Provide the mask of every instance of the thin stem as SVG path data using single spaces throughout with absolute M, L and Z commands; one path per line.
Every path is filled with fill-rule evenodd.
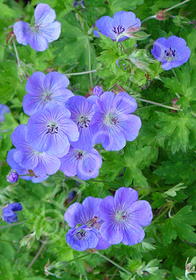
M 153 220 L 151 224 L 145 228 L 145 232 L 147 228 L 148 230 L 150 226 L 151 227 L 155 222 L 156 224 L 157 220 L 159 220 L 165 213 L 171 209 L 171 207 L 167 207 L 161 214 L 162 215 L 158 216 L 155 220 Z
M 136 99 L 143 102 L 151 104 L 162 107 L 173 110 L 178 111 L 184 111 L 182 109 L 173 107 L 172 106 L 168 106 L 163 104 L 148 100 L 139 98 L 137 97 L 134 98 Z
M 191 0 L 186 0 L 173 6 L 163 11 L 166 12 L 167 12 L 182 5 L 190 1 Z
M 18 222 L 13 224 L 7 225 L 0 227 L 0 229 L 2 229 L 15 226 L 19 225 L 24 223 L 24 221 L 20 221 L 22 222 Z
M 47 238 L 43 243 L 39 250 L 32 261 L 27 268 L 28 271 L 31 267 L 32 267 L 34 263 L 37 259 L 45 246 L 49 238 Z
M 16 47 L 15 43 L 13 40 L 13 44 L 16 56 L 18 67 L 20 67 L 20 61 L 18 53 Z
M 119 82 L 118 80 L 114 85 L 107 90 L 108 91 L 109 91 L 116 86 Z
M 125 269 L 124 268 L 113 261 L 100 253 L 101 252 L 96 251 L 95 253 L 97 254 L 112 264 L 117 267 L 121 270 L 128 274 L 128 275 L 132 275 L 132 273 Z
M 92 78 L 91 69 L 91 58 L 90 47 L 89 38 L 87 37 L 88 46 L 88 50 L 89 62 L 89 73 L 90 79 L 91 89 L 93 86 Z
M 91 253 L 86 253 L 88 254 L 85 254 L 76 258 L 73 259 L 65 263 L 69 263 L 68 264 L 72 262 L 85 257 L 91 255 Z
M 156 17 L 156 15 L 155 15 L 148 17 L 141 22 L 142 23 L 150 19 L 152 19 Z
M 166 13 L 171 10 L 180 6 L 190 1 L 191 0 L 186 0 L 173 6 L 167 9 L 163 10 L 164 13 Z M 156 18 L 156 13 L 155 15 L 148 17 L 142 21 L 142 23 L 150 19 Z
M 97 72 L 97 70 L 95 69 L 93 70 L 87 71 L 75 73 L 65 73 L 66 76 L 74 76 L 87 74 Z

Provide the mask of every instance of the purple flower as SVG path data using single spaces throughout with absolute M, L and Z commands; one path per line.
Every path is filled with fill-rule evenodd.
M 98 176 L 102 163 L 102 159 L 100 154 L 94 149 L 93 148 L 89 149 L 83 149 L 79 148 L 79 143 L 78 145 L 74 145 L 74 147 L 70 147 L 69 151 L 64 157 L 59 160 L 61 160 L 61 164 L 60 169 L 66 176 L 71 177 L 76 175 L 82 180 L 88 180 L 91 178 L 95 178 Z
M 0 103 L 0 123 L 5 121 L 4 113 L 5 115 L 5 113 L 9 113 L 10 111 L 8 107 L 8 106 L 5 105 Z
M 89 125 L 94 114 L 94 110 L 95 96 L 90 97 L 86 98 L 82 96 L 74 96 L 70 98 L 69 99 L 65 104 L 67 108 L 71 113 L 71 118 L 77 125 L 79 132 L 79 138 L 77 142 L 75 142 L 76 145 L 78 142 L 82 150 L 84 148 L 92 147 L 92 133 Z
M 34 149 L 40 152 L 46 152 L 51 155 L 57 156 L 58 157 L 62 157 L 68 153 L 70 146 L 70 141 L 77 141 L 79 136 L 77 125 L 70 119 L 71 113 L 67 109 L 62 106 L 54 104 L 50 104 L 43 110 L 37 112 L 30 117 L 28 123 L 28 128 L 27 139 L 30 143 Z
M 109 37 L 114 41 L 115 41 L 119 38 L 119 40 L 120 41 L 122 41 L 128 38 L 127 36 L 123 36 L 122 35 L 127 29 L 131 27 L 134 28 L 139 27 L 141 26 L 141 22 L 139 18 L 136 18 L 136 16 L 133 12 L 129 12 L 121 11 L 114 14 L 113 18 L 106 16 L 101 17 L 100 19 L 96 21 L 96 27 L 100 30 L 98 31 L 107 37 Z M 99 37 L 99 33 L 95 30 L 94 33 L 97 37 Z
M 79 251 L 83 251 L 89 249 L 95 248 L 98 242 L 97 230 L 94 228 L 85 226 L 78 227 L 73 229 L 70 229 L 66 235 L 66 240 L 69 245 L 74 249 Z
M 93 90 L 93 94 L 99 97 L 103 94 L 103 91 L 101 87 L 99 86 L 95 86 Z
M 24 97 L 23 102 L 23 109 L 26 114 L 31 115 L 40 110 L 43 110 L 48 104 L 55 103 L 60 105 L 64 105 L 65 101 L 74 94 L 68 89 L 69 81 L 67 77 L 63 74 L 56 72 L 51 72 L 46 75 L 41 72 L 36 72 L 28 79 L 25 90 L 26 89 L 27 93 Z
M 22 205 L 19 203 L 13 203 L 9 204 L 5 207 L 2 210 L 3 218 L 5 222 L 10 223 L 17 222 L 18 219 L 16 213 L 13 212 L 16 211 L 21 211 L 22 209 Z
M 54 41 L 58 39 L 60 35 L 61 30 L 61 26 L 60 22 L 56 21 L 55 20 L 56 16 L 55 11 L 49 6 L 50 5 L 39 3 L 35 9 L 34 14 L 35 22 L 33 26 L 30 26 L 28 22 L 19 21 L 14 24 L 13 29 L 14 33 L 19 44 L 27 45 L 28 44 L 34 49 L 37 51 L 44 51 L 49 47 L 49 43 Z
M 92 119 L 91 125 L 91 129 L 93 134 L 93 143 L 101 143 L 106 150 L 111 151 L 116 151 L 120 150 L 125 147 L 126 141 L 133 141 L 138 135 L 141 125 L 141 121 L 139 117 L 131 114 L 136 110 L 137 106 L 135 99 L 125 92 L 122 92 L 116 95 L 112 92 L 106 92 L 101 95 L 95 106 L 95 113 Z
M 100 218 L 104 221 L 100 228 L 100 232 L 104 239 L 108 240 L 111 244 L 117 244 L 121 242 L 126 245 L 133 245 L 138 243 L 142 241 L 145 235 L 144 230 L 141 228 L 150 224 L 153 217 L 151 207 L 148 202 L 143 200 L 137 202 L 138 196 L 138 192 L 130 188 L 123 187 L 117 190 L 114 197 L 108 196 L 101 201 L 99 211 Z
M 173 68 L 177 67 L 183 64 L 188 61 L 191 52 L 190 48 L 186 45 L 186 41 L 182 38 L 176 36 L 172 36 L 167 39 L 163 37 L 162 37 L 158 39 L 154 42 L 153 49 L 151 49 L 151 52 L 154 57 L 161 62 L 162 62 L 162 68 L 165 70 L 169 70 Z
M 26 125 L 22 124 L 17 127 L 14 131 L 11 136 L 12 142 L 16 148 L 17 149 L 14 154 L 13 157 L 16 162 L 23 168 L 28 170 L 32 170 L 34 174 L 38 177 L 43 177 L 49 175 L 51 175 L 57 172 L 60 166 L 60 161 L 56 156 L 52 155 L 48 155 L 47 153 L 43 152 L 39 152 L 32 148 L 31 144 L 27 141 L 27 136 L 28 130 Z
M 14 158 L 15 154 L 18 150 L 14 149 L 11 149 L 8 153 L 7 157 L 7 161 L 10 167 L 17 172 L 20 176 L 20 178 L 24 179 L 25 180 L 29 180 L 33 182 L 34 183 L 38 183 L 43 181 L 47 179 L 48 177 L 48 175 L 40 176 L 35 175 L 32 169 L 27 170 L 27 169 L 23 167 L 17 162 L 16 162 Z
M 14 183 L 18 181 L 18 177 L 19 177 L 18 173 L 12 170 L 11 170 L 8 176 L 7 175 L 7 179 L 10 183 Z
M 69 206 L 69 207 L 65 213 L 64 216 L 65 221 L 67 222 L 70 227 L 74 228 L 79 225 L 84 226 L 88 226 L 89 228 L 93 228 L 97 230 L 97 235 L 98 239 L 97 240 L 97 244 L 92 248 L 95 248 L 99 250 L 108 248 L 111 245 L 107 242 L 108 241 L 103 239 L 99 232 L 100 227 L 103 222 L 99 217 L 99 207 L 102 200 L 103 199 L 91 197 L 87 197 L 81 204 L 77 202 Z

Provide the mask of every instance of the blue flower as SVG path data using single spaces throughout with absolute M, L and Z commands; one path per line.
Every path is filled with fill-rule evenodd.
M 64 104 L 69 97 L 73 96 L 73 93 L 68 89 L 69 81 L 67 77 L 63 74 L 56 72 L 51 72 L 46 75 L 41 72 L 36 72 L 28 79 L 25 90 L 26 89 L 27 93 L 24 97 L 23 102 L 23 109 L 26 114 L 31 115 L 40 110 L 42 110 L 49 104 L 53 103 L 60 104 L 64 105 Z
M 34 149 L 40 152 L 46 152 L 51 155 L 57 156 L 58 157 L 62 157 L 68 153 L 70 146 L 70 141 L 77 141 L 79 136 L 77 125 L 70 119 L 71 114 L 65 107 L 58 105 L 54 104 L 50 104 L 43 110 L 37 112 L 30 117 L 28 122 L 28 126 L 27 139 Z
M 95 86 L 93 90 L 93 94 L 96 96 L 100 97 L 103 93 L 103 91 L 101 87 L 99 86 Z
M 95 228 L 91 228 L 84 225 L 84 226 L 79 227 L 72 229 L 70 229 L 66 235 L 66 240 L 69 245 L 74 249 L 79 251 L 83 251 L 89 249 L 95 248 L 98 242 L 97 230 Z
M 173 68 L 177 67 L 187 62 L 190 56 L 191 51 L 186 42 L 184 39 L 176 36 L 172 36 L 167 39 L 163 37 L 162 37 L 158 39 L 154 42 L 153 49 L 151 49 L 151 52 L 154 57 L 161 62 L 162 62 L 162 68 L 165 70 L 169 70 Z
M 10 112 L 9 108 L 5 105 L 0 103 L 0 123 L 5 121 L 5 116 L 3 115 Z
M 79 134 L 79 138 L 77 142 L 75 142 L 75 144 L 79 144 L 81 149 L 85 149 L 91 147 L 92 147 L 92 133 L 90 127 L 91 120 L 94 114 L 94 105 L 96 98 L 93 98 L 96 96 L 92 96 L 88 98 L 86 98 L 82 96 L 74 96 L 70 98 L 69 98 L 65 105 L 67 109 L 71 112 L 71 118 L 77 126 L 78 128 Z
M 95 113 L 92 119 L 91 124 L 91 130 L 93 134 L 93 143 L 102 143 L 105 150 L 112 151 L 116 151 L 120 150 L 125 147 L 127 141 L 133 141 L 138 135 L 141 125 L 141 121 L 139 117 L 132 114 L 137 108 L 137 104 L 134 98 L 127 93 L 126 92 L 122 92 L 116 95 L 112 92 L 104 92 L 97 101 L 95 108 Z
M 53 155 L 49 155 L 44 152 L 39 152 L 33 149 L 31 145 L 27 140 L 27 134 L 28 130 L 26 125 L 22 124 L 17 127 L 14 131 L 11 136 L 12 142 L 16 148 L 9 156 L 7 160 L 9 165 L 21 175 L 33 175 L 38 178 L 45 179 L 50 175 L 56 173 L 60 166 L 60 161 L 57 157 Z
M 99 32 L 115 41 L 119 38 L 119 41 L 122 41 L 128 38 L 128 36 L 122 36 L 122 34 L 126 32 L 127 29 L 131 27 L 132 28 L 140 27 L 141 26 L 141 22 L 139 18 L 136 18 L 135 14 L 132 12 L 130 12 L 121 11 L 114 14 L 113 18 L 112 18 L 108 16 L 104 16 L 97 20 L 95 24 L 99 31 Z M 95 30 L 94 33 L 97 37 L 99 37 L 99 33 Z M 123 37 L 118 37 L 121 36 Z
M 60 158 L 61 162 L 60 170 L 67 176 L 70 177 L 77 175 L 80 179 L 84 180 L 88 180 L 91 178 L 95 178 L 98 176 L 102 163 L 102 159 L 100 154 L 96 150 L 92 148 L 86 149 L 81 149 L 79 143 L 77 145 L 71 146 L 69 151 L 64 157 Z
M 126 245 L 133 245 L 138 243 L 142 241 L 145 235 L 144 230 L 141 228 L 150 224 L 153 217 L 151 207 L 148 202 L 143 200 L 137 202 L 138 196 L 138 192 L 130 188 L 123 187 L 117 190 L 114 197 L 108 196 L 101 201 L 99 211 L 100 218 L 104 221 L 100 228 L 100 232 L 104 239 L 108 240 L 109 244 L 117 244 L 121 242 Z
M 10 183 L 14 183 L 18 181 L 19 175 L 16 171 L 11 170 L 8 176 L 7 175 L 7 179 Z
M 27 45 L 28 44 L 34 49 L 37 51 L 44 51 L 49 47 L 49 43 L 50 43 L 59 38 L 61 30 L 61 26 L 60 22 L 56 21 L 55 20 L 56 16 L 55 11 L 49 6 L 50 5 L 39 3 L 35 9 L 34 14 L 35 22 L 33 26 L 30 26 L 28 22 L 19 21 L 14 24 L 13 29 L 14 33 L 19 44 Z
M 9 204 L 5 207 L 2 210 L 3 218 L 5 222 L 10 223 L 17 222 L 18 219 L 16 213 L 13 212 L 17 211 L 21 211 L 22 209 L 22 205 L 19 203 L 13 203 Z
M 76 228 L 78 225 L 86 227 L 92 229 L 92 228 L 96 230 L 96 237 L 93 244 L 93 247 L 90 248 L 95 248 L 99 250 L 108 248 L 110 245 L 100 234 L 99 230 L 101 225 L 103 222 L 99 217 L 99 207 L 102 200 L 103 199 L 91 197 L 87 197 L 81 204 L 77 202 L 69 206 L 69 207 L 65 213 L 64 216 L 65 221 L 67 221 L 68 225 L 72 228 Z M 75 232 L 74 229 L 72 235 Z M 66 239 L 67 241 L 67 236 Z

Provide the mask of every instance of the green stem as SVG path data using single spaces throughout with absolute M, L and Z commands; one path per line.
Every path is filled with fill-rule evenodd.
M 17 62 L 19 68 L 20 66 L 20 61 L 19 57 L 16 46 L 14 40 L 13 42 L 14 50 L 15 51 Z
M 167 9 L 163 10 L 164 13 L 166 13 L 171 10 L 180 6 L 190 1 L 191 0 L 186 0 L 173 6 Z M 148 17 L 142 21 L 142 23 L 150 19 L 156 18 L 156 13 L 155 15 Z
M 13 224 L 7 225 L 0 227 L 0 229 L 2 229 L 15 226 L 19 225 L 24 223 L 24 221 L 20 221 L 22 222 L 18 222 Z
M 149 228 L 150 227 L 155 223 L 167 212 L 171 209 L 171 207 L 167 207 L 161 214 L 160 216 L 159 216 L 154 220 L 153 221 L 150 225 L 145 228 L 145 232 L 147 228 L 148 230 Z
M 186 0 L 173 6 L 163 11 L 166 12 L 167 12 L 182 5 L 190 1 L 191 0 Z
M 92 78 L 91 69 L 91 58 L 90 47 L 89 38 L 87 38 L 88 45 L 88 49 L 89 63 L 89 73 L 90 79 L 91 89 L 93 86 Z
M 94 73 L 98 71 L 95 69 L 93 70 L 87 71 L 75 73 L 65 73 L 66 76 L 73 76 L 82 75 L 92 73 Z
M 32 261 L 27 268 L 28 271 L 31 267 L 32 267 L 34 263 L 37 259 L 45 246 L 49 238 L 47 238 L 43 243 L 41 246 L 39 250 Z
M 100 253 L 101 252 L 96 251 L 95 253 L 109 262 L 115 266 L 129 275 L 133 276 L 132 275 L 132 273 L 125 269 L 124 268 L 113 261 Z
M 85 257 L 91 255 L 91 253 L 86 253 L 88 254 L 85 254 L 76 258 L 73 259 L 65 263 L 69 263 L 68 264 L 72 262 Z
M 168 106 L 163 104 L 148 100 L 139 98 L 137 97 L 135 97 L 135 99 L 143 102 L 151 104 L 165 108 L 177 111 L 184 111 L 182 109 L 173 107 L 172 106 Z

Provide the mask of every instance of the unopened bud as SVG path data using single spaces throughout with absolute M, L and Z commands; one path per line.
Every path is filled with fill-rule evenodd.
M 7 179 L 10 183 L 14 183 L 18 181 L 18 177 L 19 177 L 18 173 L 14 171 L 11 171 L 7 177 Z
M 161 10 L 158 12 L 157 13 L 155 16 L 156 19 L 162 21 L 167 20 L 165 19 L 169 19 L 168 18 L 169 13 L 166 13 L 162 10 Z

